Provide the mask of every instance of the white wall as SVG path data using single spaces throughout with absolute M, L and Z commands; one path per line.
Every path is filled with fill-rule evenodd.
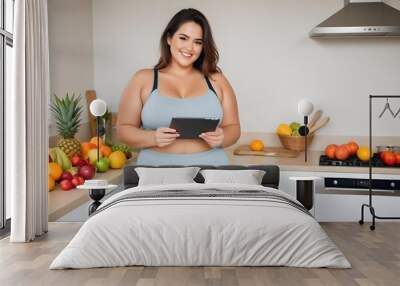
M 94 89 L 93 78 L 93 45 L 92 16 L 92 0 L 50 0 L 48 3 L 49 41 L 50 59 L 50 83 L 51 95 L 65 96 L 65 94 L 74 92 L 78 94 L 82 94 L 82 104 L 84 108 L 82 116 L 82 122 L 87 122 L 87 116 L 85 94 L 85 90 Z M 54 125 L 50 131 L 51 135 L 55 134 Z
M 343 0 L 263 0 L 240 1 L 236 0 L 203 1 L 153 0 L 93 0 L 93 47 L 94 87 L 99 97 L 105 99 L 113 111 L 117 111 L 121 93 L 132 74 L 139 69 L 152 66 L 158 61 L 158 48 L 160 35 L 171 17 L 182 8 L 193 7 L 203 12 L 210 21 L 221 57 L 220 65 L 236 91 L 243 131 L 258 131 L 273 132 L 279 123 L 302 120 L 297 113 L 297 102 L 304 97 L 312 100 L 317 108 L 322 108 L 325 114 L 331 116 L 331 123 L 318 134 L 335 135 L 368 136 L 368 97 L 369 93 L 384 94 L 400 94 L 400 38 L 321 39 L 317 40 L 308 38 L 309 31 L 343 6 Z M 90 86 L 90 25 L 88 7 L 90 1 L 52 0 L 48 3 L 54 13 L 53 20 L 58 27 L 49 37 L 59 37 L 58 45 L 51 44 L 52 58 L 57 60 L 57 74 L 51 76 L 53 90 L 61 91 L 73 86 L 82 89 Z M 385 102 L 375 102 L 374 134 L 385 136 L 398 136 L 400 132 L 400 118 L 377 120 L 377 115 Z M 70 33 L 67 39 L 54 33 L 70 29 L 81 35 L 74 39 Z M 393 109 L 400 109 L 400 100 L 392 100 Z M 389 0 L 389 4 L 398 5 L 399 0 Z

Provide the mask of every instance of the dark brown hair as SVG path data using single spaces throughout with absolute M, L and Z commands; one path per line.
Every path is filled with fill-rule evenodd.
M 167 41 L 168 38 L 173 36 L 183 23 L 194 22 L 202 27 L 203 35 L 203 46 L 202 51 L 198 59 L 194 62 L 193 66 L 207 76 L 214 73 L 221 71 L 217 65 L 219 59 L 219 55 L 212 34 L 211 28 L 205 16 L 199 11 L 192 8 L 184 9 L 175 14 L 166 27 L 160 39 L 160 58 L 155 68 L 160 69 L 167 67 L 171 61 L 171 55 L 170 48 Z

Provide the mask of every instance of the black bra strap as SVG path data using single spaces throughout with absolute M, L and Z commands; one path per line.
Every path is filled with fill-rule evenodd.
M 205 79 L 207 83 L 209 89 L 213 91 L 216 96 L 217 94 L 212 85 L 210 81 L 206 75 L 205 78 Z
M 155 67 L 154 69 L 154 78 L 152 92 L 158 88 L 158 71 Z

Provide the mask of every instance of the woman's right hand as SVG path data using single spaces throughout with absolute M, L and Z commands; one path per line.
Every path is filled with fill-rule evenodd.
M 179 135 L 176 131 L 176 130 L 171 128 L 165 127 L 160 127 L 156 129 L 155 134 L 155 142 L 157 147 L 163 147 L 169 145 L 174 142 Z

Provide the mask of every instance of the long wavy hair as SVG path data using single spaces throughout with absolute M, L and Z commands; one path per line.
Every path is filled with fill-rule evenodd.
M 155 68 L 160 69 L 167 67 L 171 61 L 171 51 L 167 41 L 168 37 L 172 37 L 182 24 L 189 22 L 194 22 L 201 26 L 203 33 L 203 46 L 202 51 L 198 59 L 194 62 L 193 67 L 203 73 L 204 75 L 209 76 L 214 73 L 221 71 L 217 64 L 219 59 L 219 55 L 212 34 L 211 28 L 205 16 L 199 11 L 192 8 L 183 9 L 173 16 L 162 34 L 160 41 L 160 58 Z

